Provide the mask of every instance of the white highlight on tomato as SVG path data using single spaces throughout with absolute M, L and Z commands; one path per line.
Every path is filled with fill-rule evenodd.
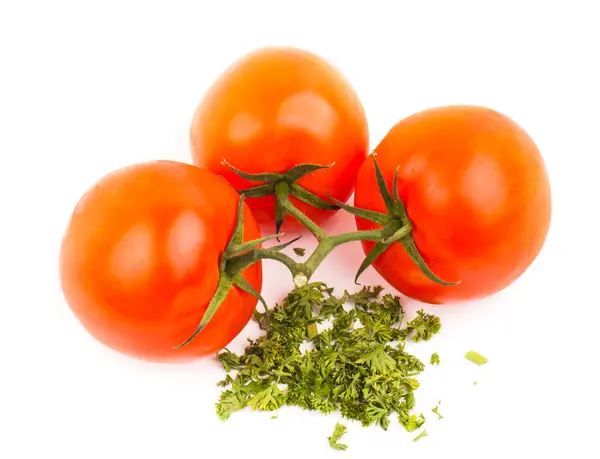
M 304 91 L 293 95 L 287 99 L 281 104 L 277 117 L 277 122 L 281 125 L 294 128 L 311 133 L 318 137 L 325 139 L 331 136 L 336 126 L 338 119 L 337 115 L 335 111 L 328 102 L 316 93 L 311 91 Z
M 157 260 L 155 243 L 156 245 L 155 236 L 152 228 L 147 222 L 141 222 L 130 228 L 113 248 L 110 258 L 110 268 L 116 279 L 120 283 L 122 287 L 131 290 L 142 288 L 146 281 L 153 271 Z
M 189 210 L 180 214 L 171 227 L 168 234 L 166 250 L 172 272 L 176 279 L 180 280 L 190 273 L 197 270 L 198 263 L 201 257 L 203 242 L 207 238 L 207 233 L 205 225 L 203 221 L 195 212 Z

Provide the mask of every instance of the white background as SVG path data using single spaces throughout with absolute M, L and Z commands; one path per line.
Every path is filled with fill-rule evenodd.
M 551 453 L 583 458 L 599 458 L 598 433 L 598 276 L 600 116 L 599 67 L 600 29 L 596 1 L 441 2 L 413 1 L 204 1 L 184 2 L 73 1 L 35 2 L 2 0 L 0 7 L 0 458 L 7 459 L 60 457 L 70 458 L 335 457 L 543 457 Z M 443 364 L 425 372 L 416 399 L 428 417 L 428 437 L 417 443 L 394 422 L 388 432 L 348 422 L 347 453 L 333 452 L 326 442 L 338 417 L 285 408 L 274 421 L 268 413 L 239 412 L 222 424 L 213 410 L 223 372 L 212 359 L 185 365 L 159 365 L 134 361 L 104 348 L 84 332 L 63 300 L 58 280 L 57 259 L 62 234 L 72 209 L 81 194 L 105 173 L 133 162 L 161 158 L 189 161 L 188 129 L 193 110 L 208 85 L 231 61 L 262 45 L 294 45 L 319 53 L 340 68 L 356 87 L 368 115 L 373 148 L 393 124 L 413 112 L 433 106 L 458 103 L 486 105 L 508 114 L 528 131 L 543 151 L 553 186 L 553 221 L 545 248 L 530 270 L 509 289 L 478 304 L 428 309 L 442 316 L 443 332 L 430 343 L 414 346 L 414 353 L 425 358 L 437 350 Z M 335 253 L 315 276 L 341 289 L 352 286 L 351 279 L 362 255 L 359 245 Z M 264 297 L 273 304 L 291 285 L 276 265 L 266 262 Z M 488 366 L 476 367 L 462 357 L 471 348 L 491 358 Z M 352 227 L 352 220 L 341 215 L 332 222 L 332 230 Z M 258 335 L 250 325 L 232 347 L 241 350 L 245 337 Z M 371 269 L 364 277 L 365 284 L 382 282 Z M 442 422 L 429 411 L 440 398 Z M 412 315 L 419 305 L 407 300 L 405 306 Z

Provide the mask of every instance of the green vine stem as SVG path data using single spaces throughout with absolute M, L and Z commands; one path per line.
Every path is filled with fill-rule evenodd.
M 218 286 L 198 327 L 186 341 L 176 347 L 184 346 L 197 336 L 213 317 L 224 300 L 230 288 L 238 288 L 254 296 L 266 306 L 264 299 L 242 276 L 242 272 L 253 264 L 265 259 L 278 261 L 288 268 L 292 275 L 295 287 L 299 287 L 307 283 L 324 260 L 337 246 L 354 241 L 370 241 L 376 243 L 358 269 L 355 280 L 382 254 L 393 244 L 400 243 L 413 261 L 431 281 L 447 286 L 459 284 L 445 281 L 434 274 L 422 257 L 412 237 L 413 225 L 407 214 L 405 206 L 399 197 L 397 189 L 398 171 L 394 175 L 392 193 L 388 188 L 373 153 L 373 158 L 378 186 L 386 207 L 387 213 L 352 207 L 331 197 L 331 202 L 326 201 L 300 186 L 296 181 L 304 176 L 332 166 L 309 164 L 300 164 L 283 173 L 269 173 L 251 174 L 241 171 L 224 161 L 236 174 L 251 182 L 260 182 L 255 186 L 241 191 L 236 222 L 230 241 L 220 257 L 220 276 Z M 290 201 L 290 195 L 317 208 L 331 210 L 340 208 L 356 216 L 376 223 L 380 227 L 372 230 L 357 231 L 334 235 L 329 235 Z M 275 208 L 276 234 L 251 241 L 243 242 L 243 205 L 245 197 L 259 197 L 274 195 L 276 204 Z M 305 262 L 299 262 L 281 251 L 300 238 L 298 237 L 288 242 L 269 248 L 260 247 L 262 243 L 280 237 L 279 229 L 287 216 L 294 218 L 311 232 L 319 243 Z M 307 330 L 307 334 L 314 334 L 317 330 Z
M 275 252 L 270 249 L 262 248 L 258 248 L 251 251 L 231 262 L 230 266 L 236 271 L 242 271 L 251 265 L 262 259 L 270 259 L 278 261 L 286 266 L 291 273 L 294 279 L 294 283 L 296 287 L 303 285 L 310 279 L 316 270 L 329 254 L 333 250 L 338 246 L 348 242 L 359 241 L 370 241 L 377 242 L 382 240 L 381 230 L 377 229 L 375 230 L 351 232 L 332 236 L 324 236 L 319 242 L 316 248 L 305 262 L 297 262 L 292 257 L 280 252 Z

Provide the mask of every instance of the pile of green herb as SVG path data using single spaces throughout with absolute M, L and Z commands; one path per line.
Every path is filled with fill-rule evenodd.
M 419 310 L 415 318 L 402 327 L 404 314 L 399 297 L 386 294 L 379 298 L 383 287 L 365 287 L 360 292 L 336 297 L 324 283 L 310 283 L 289 293 L 282 304 L 264 313 L 255 313 L 255 319 L 267 334 L 251 341 L 242 356 L 225 350 L 219 353 L 218 357 L 228 374 L 219 385 L 225 388 L 217 404 L 217 415 L 224 421 L 234 412 L 248 406 L 255 410 L 273 411 L 287 404 L 328 413 L 338 409 L 344 417 L 359 421 L 365 426 L 376 424 L 387 430 L 390 415 L 396 414 L 399 422 L 410 432 L 420 427 L 425 421 L 423 415 L 413 413 L 415 402 L 414 392 L 419 386 L 416 376 L 424 370 L 424 363 L 405 351 L 406 340 L 428 340 L 441 329 L 439 318 Z M 301 351 L 301 345 L 307 341 L 314 348 Z M 317 324 L 322 324 L 321 331 L 317 334 Z

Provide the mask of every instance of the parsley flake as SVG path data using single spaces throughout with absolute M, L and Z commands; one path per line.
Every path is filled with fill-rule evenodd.
M 412 440 L 416 442 L 425 437 L 429 435 L 425 429 L 419 433 L 419 434 Z
M 338 442 L 343 435 L 347 432 L 347 427 L 341 423 L 337 422 L 334 429 L 332 435 L 328 438 L 330 446 L 335 449 L 345 451 L 348 447 L 347 445 Z
M 439 317 L 427 313 L 422 309 L 417 311 L 417 317 L 408 323 L 406 327 L 403 331 L 405 336 L 411 335 L 414 342 L 422 341 L 426 341 L 431 339 L 433 335 L 439 333 L 441 326 Z
M 465 354 L 465 358 L 478 365 L 482 365 L 488 362 L 488 359 L 480 354 L 474 351 L 469 351 Z
M 300 257 L 304 257 L 306 252 L 306 249 L 304 248 L 297 248 L 299 247 L 293 249 L 293 250 L 296 255 Z

